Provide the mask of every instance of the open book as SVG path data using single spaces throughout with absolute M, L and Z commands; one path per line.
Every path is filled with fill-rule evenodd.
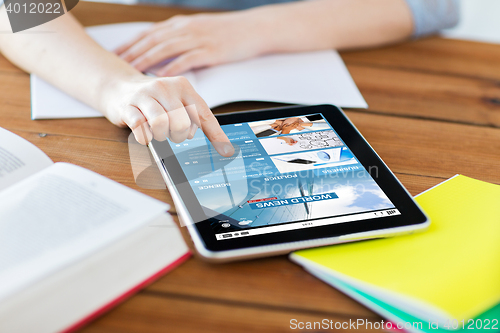
M 170 206 L 83 168 L 65 163 L 53 163 L 43 152 L 27 141 L 0 127 L 0 332 L 60 332 L 77 328 L 151 281 L 189 257 L 189 252 L 177 227 L 167 212 Z
M 291 254 L 291 259 L 304 267 L 307 271 L 340 290 L 393 322 L 392 326 L 376 327 L 386 329 L 401 329 L 416 333 L 442 333 L 450 330 L 500 332 L 500 217 L 500 186 L 459 175 L 417 196 L 416 200 L 428 215 L 432 222 L 427 232 L 417 234 L 300 251 Z M 358 328 L 367 330 L 371 328 L 364 320 Z
M 211 108 L 232 102 L 243 101 L 262 101 L 298 104 L 333 104 L 342 107 L 353 107 L 366 108 L 367 105 L 338 53 L 332 50 L 325 51 L 270 55 L 248 60 L 188 72 L 183 74 Z M 32 119 L 98 117 L 102 114 L 59 90 L 35 75 L 31 75 L 31 93 Z M 145 22 L 116 24 L 91 27 L 86 29 L 89 35 L 106 49 L 112 51 L 149 27 L 153 23 Z

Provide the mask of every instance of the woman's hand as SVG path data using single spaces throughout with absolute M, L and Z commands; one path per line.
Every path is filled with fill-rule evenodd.
M 290 137 L 278 137 L 276 138 L 284 141 L 284 142 L 290 146 L 292 146 L 299 142 L 298 141 Z
M 0 49 L 2 53 L 25 70 L 39 75 L 50 83 L 102 113 L 114 124 L 120 126 L 127 126 L 131 128 L 138 142 L 146 144 L 153 138 L 164 141 L 167 137 L 176 143 L 193 137 L 199 126 L 220 154 L 227 157 L 232 156 L 234 149 L 206 103 L 196 92 L 188 81 L 184 77 L 154 78 L 143 75 L 117 56 L 105 50 L 89 37 L 72 15 L 68 14 L 34 28 L 29 31 L 54 31 L 50 34 L 0 34 Z M 5 7 L 0 7 L 0 28 L 7 28 L 9 23 Z
M 272 129 L 276 130 L 276 131 L 280 132 L 282 128 L 283 120 L 275 120 L 275 122 L 270 125 Z
M 114 124 L 120 126 L 128 126 L 133 132 L 137 141 L 142 144 L 147 144 L 153 137 L 157 140 L 162 141 L 169 138 L 174 142 L 180 142 L 193 137 L 197 129 L 201 128 L 216 150 L 222 155 L 228 157 L 234 153 L 234 149 L 209 108 L 202 98 L 197 94 L 186 78 L 182 77 L 160 78 L 153 78 L 142 75 L 137 75 L 132 79 L 124 80 L 110 86 L 107 90 L 103 92 L 103 96 L 106 100 L 103 107 L 105 116 Z
M 300 131 L 304 129 L 301 125 L 301 123 L 303 123 L 302 119 L 296 117 L 292 117 L 284 120 L 282 126 L 282 130 L 281 134 L 288 134 L 294 129 Z
M 250 11 L 235 12 L 214 14 L 199 14 L 187 16 L 177 16 L 156 24 L 133 40 L 119 48 L 115 51 L 119 56 L 131 64 L 140 71 L 144 71 L 166 59 L 176 58 L 155 73 L 159 76 L 174 76 L 192 69 L 241 60 L 257 56 L 264 52 L 263 43 L 267 32 L 258 23 Z

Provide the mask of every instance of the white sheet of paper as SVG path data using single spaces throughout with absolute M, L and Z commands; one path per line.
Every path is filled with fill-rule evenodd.
M 189 72 L 185 75 L 211 108 L 227 103 L 238 101 L 268 101 L 299 104 L 333 104 L 343 107 L 353 107 L 366 108 L 367 104 L 360 93 L 341 58 L 335 50 L 289 54 L 270 55 L 254 59 Z M 102 116 L 99 112 L 60 91 L 35 75 L 31 75 L 32 119 L 77 118 Z M 99 26 L 87 28 L 87 32 L 102 46 L 108 50 L 113 50 L 150 26 L 149 22 L 130 23 Z
M 269 55 L 241 62 L 226 64 L 200 70 L 194 72 L 196 80 L 194 86 L 210 107 L 214 107 L 234 101 L 268 101 L 297 104 L 333 104 L 343 107 L 368 107 L 365 102 L 338 53 L 332 50 L 323 51 L 280 55 Z

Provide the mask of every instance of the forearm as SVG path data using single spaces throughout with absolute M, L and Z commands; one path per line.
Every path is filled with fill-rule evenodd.
M 125 79 L 136 77 L 140 78 L 142 74 L 113 54 L 104 50 L 87 35 L 79 23 L 69 13 L 56 19 L 22 33 L 10 34 L 0 34 L 0 49 L 4 56 L 25 71 L 36 74 L 52 84 L 104 113 L 106 111 L 107 93 Z M 5 31 L 10 31 L 4 5 L 0 11 L 0 30 Z
M 254 8 L 247 11 L 248 15 L 253 15 L 257 21 L 255 25 L 261 28 L 265 36 L 269 36 L 262 47 L 262 53 L 303 51 L 327 49 L 346 49 L 370 47 L 382 45 L 400 41 L 407 38 L 411 35 L 413 27 L 411 12 L 404 0 L 312 0 Z
M 153 137 L 158 140 L 165 140 L 169 138 L 174 142 L 180 142 L 193 137 L 197 129 L 201 128 L 220 154 L 227 157 L 234 153 L 234 149 L 207 105 L 185 78 L 176 77 L 170 78 L 152 78 L 146 76 L 115 55 L 103 49 L 88 36 L 80 25 L 69 13 L 54 20 L 20 34 L 0 34 L 0 50 L 11 61 L 28 72 L 35 73 L 62 90 L 99 110 L 113 123 L 120 126 L 127 125 L 133 132 L 138 142 L 146 145 Z M 0 8 L 0 30 L 9 31 L 8 21 L 5 9 Z

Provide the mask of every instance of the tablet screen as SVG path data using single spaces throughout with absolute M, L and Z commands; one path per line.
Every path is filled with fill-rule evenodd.
M 210 225 L 217 241 L 336 224 L 400 215 L 399 211 L 374 180 L 378 171 L 376 167 L 367 169 L 362 165 L 328 122 L 320 113 L 301 116 L 222 125 L 223 130 L 235 147 L 235 154 L 229 158 L 220 156 L 199 129 L 194 138 L 180 143 L 169 143 L 186 177 L 188 183 L 210 221 Z

